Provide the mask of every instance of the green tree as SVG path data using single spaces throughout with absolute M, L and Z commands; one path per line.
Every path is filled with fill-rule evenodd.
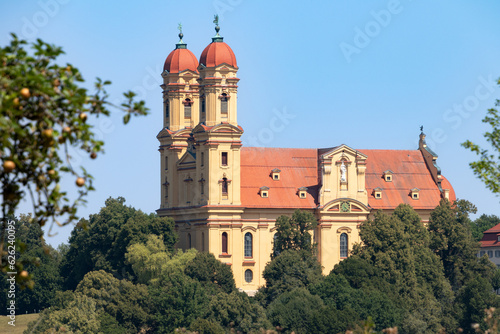
M 317 258 L 308 251 L 304 250 L 285 250 L 267 264 L 262 275 L 266 281 L 266 285 L 260 289 L 257 298 L 263 300 L 266 305 L 283 293 L 301 287 L 307 287 L 312 284 L 318 282 L 322 276 L 322 270 Z
M 185 272 L 186 275 L 198 281 L 206 288 L 213 293 L 220 291 L 227 293 L 230 293 L 236 289 L 236 287 L 233 274 L 230 266 L 224 264 L 215 258 L 213 254 L 205 252 L 198 252 L 193 260 L 186 265 Z
M 480 241 L 482 238 L 485 231 L 499 224 L 500 224 L 500 219 L 498 216 L 494 215 L 490 215 L 482 214 L 481 216 L 470 223 L 472 236 L 475 241 Z
M 293 214 L 291 218 L 287 216 L 281 216 L 276 219 L 276 236 L 274 240 L 272 257 L 276 256 L 287 249 L 294 250 L 303 250 L 311 252 L 315 249 L 315 244 L 312 243 L 309 231 L 312 231 L 317 225 L 317 221 L 313 214 L 309 212 L 303 211 L 297 209 Z
M 476 144 L 468 140 L 462 144 L 462 146 L 479 155 L 479 160 L 469 164 L 475 174 L 480 180 L 484 182 L 487 188 L 496 194 L 500 193 L 500 116 L 497 109 L 492 108 L 488 110 L 486 117 L 482 121 L 492 127 L 491 132 L 486 132 L 484 136 L 490 145 L 493 152 L 483 148 Z M 500 100 L 497 99 L 495 105 L 496 107 L 500 106 Z M 500 85 L 500 78 L 497 83 Z
M 165 274 L 177 271 L 183 273 L 187 264 L 194 259 L 197 253 L 196 249 L 190 249 L 185 252 L 179 249 L 172 254 L 166 247 L 161 236 L 151 234 L 148 237 L 146 244 L 136 243 L 129 246 L 126 255 L 127 263 L 131 265 L 139 283 L 147 284 L 148 283 L 154 284 Z
M 0 170 L 2 219 L 0 230 L 0 253 L 3 254 L 7 215 L 13 215 L 22 198 L 29 198 L 33 205 L 33 217 L 42 227 L 48 221 L 59 224 L 67 224 L 77 219 L 77 208 L 84 202 L 89 191 L 93 190 L 92 177 L 83 167 L 79 171 L 71 164 L 70 147 L 94 158 L 103 150 L 103 142 L 96 138 L 92 125 L 87 122 L 88 116 L 110 116 L 110 107 L 125 110 L 124 123 L 128 122 L 131 115 L 145 115 L 147 111 L 143 101 L 135 102 L 133 92 L 124 93 L 125 101 L 119 106 L 114 106 L 108 100 L 106 89 L 110 82 L 97 79 L 94 91 L 90 93 L 83 85 L 83 77 L 79 70 L 70 64 L 57 64 L 57 58 L 64 53 L 62 49 L 39 40 L 31 45 L 32 53 L 25 49 L 26 41 L 18 39 L 13 33 L 10 45 L 0 48 L 0 151 L 2 166 Z M 74 178 L 78 192 L 77 200 L 71 201 L 67 190 L 60 188 L 63 175 Z M 2 255 L 0 266 L 3 267 L 6 263 Z
M 220 292 L 211 298 L 206 316 L 206 318 L 215 322 L 228 329 L 232 329 L 238 332 L 249 333 L 258 333 L 263 329 L 265 330 L 270 328 L 271 324 L 267 319 L 265 311 L 260 305 L 252 302 L 245 292 L 232 291 L 230 294 Z
M 63 260 L 61 268 L 61 275 L 65 281 L 64 285 L 68 289 L 74 289 L 86 273 L 97 270 L 104 270 L 111 273 L 117 277 L 130 279 L 134 278 L 134 273 L 130 264 L 126 262 L 127 247 L 135 243 L 146 243 L 149 234 L 157 234 L 162 236 L 166 249 L 172 250 L 177 238 L 174 228 L 174 223 L 172 219 L 165 217 L 160 218 L 154 215 L 148 215 L 131 207 L 125 205 L 125 199 L 120 197 L 116 199 L 110 198 L 106 200 L 105 205 L 98 214 L 91 215 L 88 220 L 81 220 L 72 232 L 69 242 L 69 249 Z

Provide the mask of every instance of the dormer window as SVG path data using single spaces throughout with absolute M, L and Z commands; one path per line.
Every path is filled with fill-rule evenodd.
M 382 188 L 378 187 L 373 190 L 373 194 L 376 199 L 382 199 Z
M 383 175 L 386 182 L 392 182 L 393 178 L 393 174 L 395 174 L 390 170 L 386 170 Z
M 271 175 L 273 180 L 276 181 L 280 180 L 280 173 L 282 171 L 276 168 L 271 171 Z
M 222 93 L 219 97 L 219 98 L 221 101 L 221 116 L 223 117 L 227 117 L 228 113 L 228 97 L 226 93 Z
M 411 189 L 410 195 L 413 200 L 418 200 L 419 198 L 419 193 L 420 189 L 416 188 L 412 188 L 414 189 Z
M 269 192 L 268 194 L 269 189 L 270 188 L 265 186 L 260 188 L 260 196 L 263 198 L 268 198 L 269 196 Z
M 302 187 L 298 189 L 298 192 L 299 198 L 303 199 L 307 198 L 307 192 L 308 188 L 306 187 Z

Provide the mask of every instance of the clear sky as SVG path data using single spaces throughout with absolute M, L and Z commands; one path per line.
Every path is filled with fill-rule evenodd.
M 184 41 L 198 58 L 214 34 L 213 14 L 220 14 L 221 34 L 234 51 L 239 67 L 238 122 L 244 128 L 243 143 L 248 146 L 315 148 L 345 144 L 356 149 L 417 149 L 419 128 L 423 124 L 429 145 L 439 156 L 437 163 L 454 187 L 458 197 L 472 201 L 481 213 L 500 215 L 499 198 L 490 193 L 473 174 L 467 164 L 476 158 L 459 145 L 467 139 L 484 144 L 482 134 L 489 129 L 480 120 L 500 96 L 500 88 L 492 82 L 500 77 L 500 2 L 496 0 L 470 1 L 393 0 L 389 1 L 276 1 L 244 0 L 168 1 L 26 0 L 22 1 L 3 1 L 0 5 L 0 44 L 7 45 L 12 31 L 30 42 L 38 38 L 63 47 L 66 54 L 61 60 L 79 68 L 90 87 L 96 76 L 113 81 L 111 101 L 119 101 L 122 91 L 135 90 L 151 110 L 150 116 L 134 119 L 125 127 L 121 122 L 122 113 L 116 112 L 109 121 L 93 120 L 97 132 L 105 141 L 106 153 L 95 160 L 75 156 L 76 163 L 81 162 L 95 177 L 96 191 L 89 196 L 87 206 L 79 209 L 80 217 L 99 212 L 107 197 L 124 196 L 127 204 L 148 213 L 160 208 L 160 161 L 156 136 L 162 127 L 161 72 L 165 59 L 178 41 L 178 22 L 183 24 Z M 66 242 L 72 227 L 57 229 L 58 235 L 47 240 L 54 245 Z M 30 206 L 26 202 L 22 209 L 28 210 Z M 66 184 L 73 187 L 73 179 Z

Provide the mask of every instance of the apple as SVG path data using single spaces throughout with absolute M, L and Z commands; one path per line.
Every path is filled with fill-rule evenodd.
M 13 104 L 15 107 L 19 106 L 19 98 L 16 97 L 15 99 L 14 97 Z
M 71 128 L 69 126 L 65 126 L 63 129 L 63 132 L 68 133 L 72 132 L 71 131 Z
M 85 183 L 85 179 L 81 177 L 78 177 L 76 180 L 76 184 L 78 187 L 82 187 Z
M 47 129 L 46 129 L 42 131 L 42 136 L 48 139 L 51 138 L 52 138 L 53 134 L 53 129 L 49 129 L 51 128 Z
M 28 278 L 28 272 L 25 270 L 24 270 L 20 272 L 19 276 L 24 279 Z
M 29 98 L 30 96 L 30 92 L 28 88 L 22 88 L 20 92 L 21 95 L 25 98 Z
M 91 159 L 96 159 L 97 158 L 97 154 L 94 152 L 93 151 L 90 155 Z
M 85 113 L 81 113 L 80 112 L 79 117 L 84 123 L 87 119 L 87 114 Z
M 5 172 L 8 173 L 12 172 L 15 168 L 16 166 L 14 162 L 10 160 L 5 160 L 3 166 Z

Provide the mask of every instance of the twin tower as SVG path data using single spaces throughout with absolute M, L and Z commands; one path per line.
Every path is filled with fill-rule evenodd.
M 242 128 L 237 125 L 237 92 L 238 85 L 236 56 L 219 34 L 220 27 L 216 26 L 216 34 L 212 41 L 204 50 L 198 60 L 183 41 L 183 33 L 179 34 L 180 40 L 165 61 L 163 72 L 163 128 L 157 137 L 160 142 L 162 188 L 161 193 L 161 206 L 157 213 L 163 215 L 167 214 L 177 220 L 182 220 L 183 214 L 177 210 L 209 205 L 241 205 L 239 192 L 240 182 L 239 169 Z

